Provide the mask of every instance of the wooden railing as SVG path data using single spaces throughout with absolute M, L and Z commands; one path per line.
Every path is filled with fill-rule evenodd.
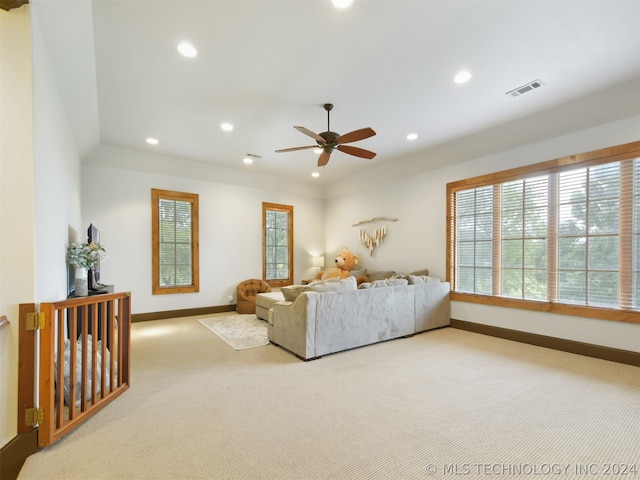
M 127 292 L 74 298 L 58 302 L 41 304 L 38 318 L 40 335 L 39 368 L 39 407 L 36 412 L 38 427 L 38 446 L 47 446 L 54 443 L 100 410 L 129 388 L 130 372 L 130 321 L 131 315 L 130 296 Z

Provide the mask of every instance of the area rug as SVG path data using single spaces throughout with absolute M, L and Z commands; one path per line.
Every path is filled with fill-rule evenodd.
M 269 342 L 267 335 L 267 323 L 257 318 L 255 314 L 238 314 L 234 315 L 198 319 L 200 323 L 217 335 L 229 345 L 236 350 L 242 350 L 267 345 Z

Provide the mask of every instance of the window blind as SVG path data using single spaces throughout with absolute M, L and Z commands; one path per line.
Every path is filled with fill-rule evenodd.
M 587 161 L 544 163 L 538 168 L 528 168 L 466 180 L 448 185 L 450 219 L 449 232 L 449 269 L 453 292 L 522 300 L 613 309 L 640 310 L 640 157 L 625 155 L 612 155 L 601 158 L 591 155 Z M 636 141 L 632 149 L 638 150 L 640 143 Z
M 165 199 L 159 199 L 159 240 L 160 254 L 159 258 L 160 274 L 160 286 L 166 287 L 171 286 L 186 286 L 192 284 L 192 253 L 191 249 L 192 241 L 192 218 L 190 202 Z

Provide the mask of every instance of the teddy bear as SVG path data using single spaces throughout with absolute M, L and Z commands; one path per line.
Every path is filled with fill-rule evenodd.
M 322 271 L 317 274 L 317 278 L 323 280 L 334 278 L 342 279 L 347 278 L 359 262 L 358 256 L 354 255 L 347 247 L 343 248 L 335 259 L 335 266 Z M 364 277 L 356 279 L 358 284 L 360 284 L 368 280 Z

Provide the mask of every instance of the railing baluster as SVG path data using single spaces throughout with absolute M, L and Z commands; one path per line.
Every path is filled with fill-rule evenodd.
M 90 372 L 91 376 L 91 404 L 95 404 L 97 399 L 96 397 L 97 387 L 98 350 L 98 338 L 100 337 L 98 327 L 98 313 L 99 303 L 90 307 L 91 317 L 91 330 L 92 334 L 91 357 L 91 363 L 92 367 Z
M 82 308 L 82 356 L 81 363 L 82 361 L 80 384 L 81 393 L 80 400 L 80 412 L 84 412 L 86 409 L 86 402 L 88 371 L 88 328 L 89 322 L 88 305 L 83 305 Z
M 107 317 L 106 302 L 102 301 L 100 304 L 100 317 L 102 320 L 100 327 L 101 336 L 102 340 L 101 349 L 102 361 L 100 366 L 101 368 L 101 398 L 105 398 L 111 390 L 107 391 L 107 366 L 110 364 L 107 361 L 107 347 L 109 347 L 109 351 L 111 351 L 111 345 L 108 345 L 107 339 L 111 338 L 107 335 L 107 327 L 108 321 Z
M 70 345 L 69 358 L 69 401 L 68 405 L 69 409 L 69 413 L 68 417 L 71 422 L 75 417 L 76 381 L 77 376 L 76 367 L 77 363 L 76 359 L 77 351 L 76 344 L 77 346 L 77 314 L 81 307 L 75 307 L 70 309 L 70 322 L 68 326 L 69 330 L 69 341 Z
M 119 365 L 118 351 L 120 342 L 118 340 L 117 345 L 112 345 L 112 349 L 110 357 L 110 391 L 113 392 L 116 387 L 116 369 L 116 365 Z M 110 301 L 108 310 L 109 314 L 110 338 L 112 339 L 112 343 L 117 338 L 116 323 L 114 301 Z M 117 383 L 119 387 L 120 382 Z M 118 360 L 116 363 L 116 358 Z
M 65 321 L 67 309 L 60 308 L 55 310 L 56 317 L 54 321 L 56 328 L 54 333 L 57 337 L 56 365 L 57 365 L 56 385 L 57 389 L 54 402 L 54 407 L 56 410 L 56 428 L 61 428 L 65 422 L 64 411 L 64 384 L 65 366 L 64 362 L 65 346 Z

